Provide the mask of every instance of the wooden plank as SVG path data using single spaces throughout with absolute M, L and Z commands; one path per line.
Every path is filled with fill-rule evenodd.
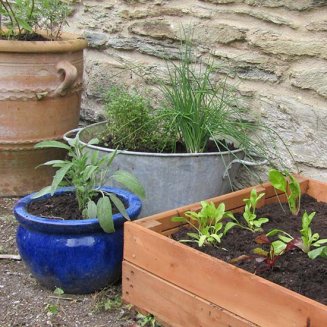
M 211 327 L 215 326 L 224 327 L 236 327 L 255 326 L 255 325 L 207 301 L 176 286 L 157 277 L 134 265 L 124 261 L 123 264 L 123 273 L 122 288 L 123 300 L 136 306 L 152 314 L 164 322 L 174 327 Z
M 125 231 L 124 258 L 131 263 L 183 289 L 257 324 L 267 327 L 286 326 L 307 326 L 308 320 L 314 326 L 327 326 L 327 307 L 321 304 L 245 271 L 217 259 L 209 256 L 150 230 L 147 230 L 136 224 L 125 224 Z
M 154 215 L 133 221 L 133 223 L 143 226 L 148 229 L 159 232 L 163 232 L 177 227 L 183 225 L 183 223 L 173 222 L 171 220 L 172 217 L 177 216 L 184 216 L 185 211 L 197 211 L 201 209 L 201 206 L 199 202 L 191 204 L 167 211 L 163 213 L 159 213 Z M 214 202 L 216 206 L 223 202 L 224 202 L 227 210 L 231 210 L 235 212 L 239 212 L 244 207 L 244 203 L 243 199 L 248 198 L 252 189 L 256 188 L 257 192 L 261 193 L 265 191 L 264 187 L 258 186 L 254 186 L 241 190 L 223 195 L 203 200 Z M 264 205 L 264 199 L 259 201 L 258 207 Z
M 307 189 L 307 194 L 313 197 L 318 201 L 327 202 L 327 183 L 322 182 L 315 180 L 310 179 L 309 184 L 308 191 Z

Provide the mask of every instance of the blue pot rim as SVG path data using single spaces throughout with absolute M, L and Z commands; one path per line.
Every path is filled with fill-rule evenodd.
M 27 228 L 50 232 L 54 231 L 55 232 L 61 229 L 64 232 L 72 233 L 70 232 L 78 233 L 92 231 L 102 231 L 102 229 L 97 218 L 93 218 L 78 220 L 62 220 L 45 218 L 33 215 L 27 212 L 27 207 L 30 202 L 50 198 L 51 194 L 47 194 L 39 198 L 33 198 L 35 193 L 32 193 L 18 200 L 14 207 L 14 213 L 16 218 L 20 224 Z M 133 193 L 117 188 L 104 186 L 99 189 L 108 192 L 113 193 L 123 200 L 127 205 L 126 212 L 132 220 L 138 217 L 142 207 L 141 200 Z M 116 229 L 123 225 L 126 220 L 120 213 L 113 214 L 114 225 Z M 61 187 L 54 194 L 54 196 L 69 192 L 75 192 L 75 187 Z

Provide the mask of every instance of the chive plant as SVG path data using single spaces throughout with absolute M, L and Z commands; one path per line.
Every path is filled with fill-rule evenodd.
M 250 137 L 251 132 L 257 127 L 255 123 L 243 120 L 244 110 L 238 106 L 236 102 L 237 98 L 236 91 L 227 85 L 226 78 L 215 82 L 215 75 L 217 71 L 217 67 L 211 63 L 202 63 L 194 58 L 192 48 L 190 41 L 186 40 L 183 46 L 180 55 L 180 61 L 176 63 L 172 61 L 167 62 L 168 74 L 168 84 L 164 83 L 160 83 L 160 89 L 164 97 L 164 105 L 161 113 L 170 117 L 170 128 L 175 130 L 175 133 L 184 145 L 189 153 L 200 153 L 206 151 L 206 147 L 211 137 L 220 145 L 220 140 L 225 139 L 234 141 L 241 147 L 246 149 L 253 148 L 253 142 Z

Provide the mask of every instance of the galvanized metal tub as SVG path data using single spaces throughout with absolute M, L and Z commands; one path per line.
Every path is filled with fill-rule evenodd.
M 239 149 L 231 151 L 192 154 L 188 153 L 155 153 L 137 152 L 122 150 L 118 151 L 112 165 L 112 171 L 119 169 L 127 170 L 139 179 L 146 192 L 146 198 L 143 202 L 140 218 L 195 202 L 213 197 L 231 191 L 233 178 L 235 177 L 245 154 L 243 150 Z M 106 122 L 101 122 L 80 129 L 78 133 L 80 141 L 85 144 L 94 137 L 99 137 L 106 127 Z M 94 145 L 86 145 L 86 150 L 92 152 L 97 151 L 102 155 L 107 155 L 115 150 Z M 67 132 L 66 139 L 69 138 Z

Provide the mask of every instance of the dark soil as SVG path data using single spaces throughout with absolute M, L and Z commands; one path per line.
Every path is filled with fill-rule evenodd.
M 48 41 L 50 40 L 46 38 L 41 35 L 34 33 L 32 34 L 23 34 L 17 37 L 11 39 L 9 40 L 26 41 Z M 8 40 L 8 37 L 5 35 L 1 35 L 0 33 L 0 40 Z
M 82 213 L 79 209 L 77 200 L 74 193 L 67 193 L 60 195 L 51 197 L 47 199 L 36 200 L 31 202 L 27 207 L 27 211 L 31 214 L 42 217 L 50 219 L 78 220 L 84 219 Z M 113 204 L 112 209 L 113 214 L 119 212 Z M 94 201 L 97 202 L 98 198 Z
M 261 246 L 255 243 L 255 237 L 263 233 L 255 233 L 235 227 L 222 239 L 222 245 L 218 247 L 210 246 L 204 246 L 200 248 L 194 243 L 184 243 L 187 245 L 213 256 L 228 262 L 242 255 L 250 255 L 250 259 L 238 261 L 235 265 L 250 272 L 261 276 L 269 280 L 299 293 L 327 305 L 327 260 L 322 258 L 312 260 L 305 254 L 297 248 L 284 254 L 278 258 L 273 268 L 268 267 L 265 263 L 258 264 L 252 254 L 252 250 Z M 291 215 L 286 204 L 282 206 L 278 203 L 266 206 L 257 210 L 258 217 L 267 217 L 270 221 L 262 226 L 265 232 L 278 228 L 289 233 L 294 237 L 300 237 L 301 219 L 305 209 L 308 213 L 317 212 L 312 222 L 311 226 L 313 233 L 319 233 L 321 239 L 327 237 L 327 204 L 318 201 L 306 195 L 302 197 L 301 210 L 298 216 Z M 190 230 L 184 227 L 171 236 L 177 240 L 191 239 L 186 235 Z M 241 215 L 237 218 L 241 220 Z

